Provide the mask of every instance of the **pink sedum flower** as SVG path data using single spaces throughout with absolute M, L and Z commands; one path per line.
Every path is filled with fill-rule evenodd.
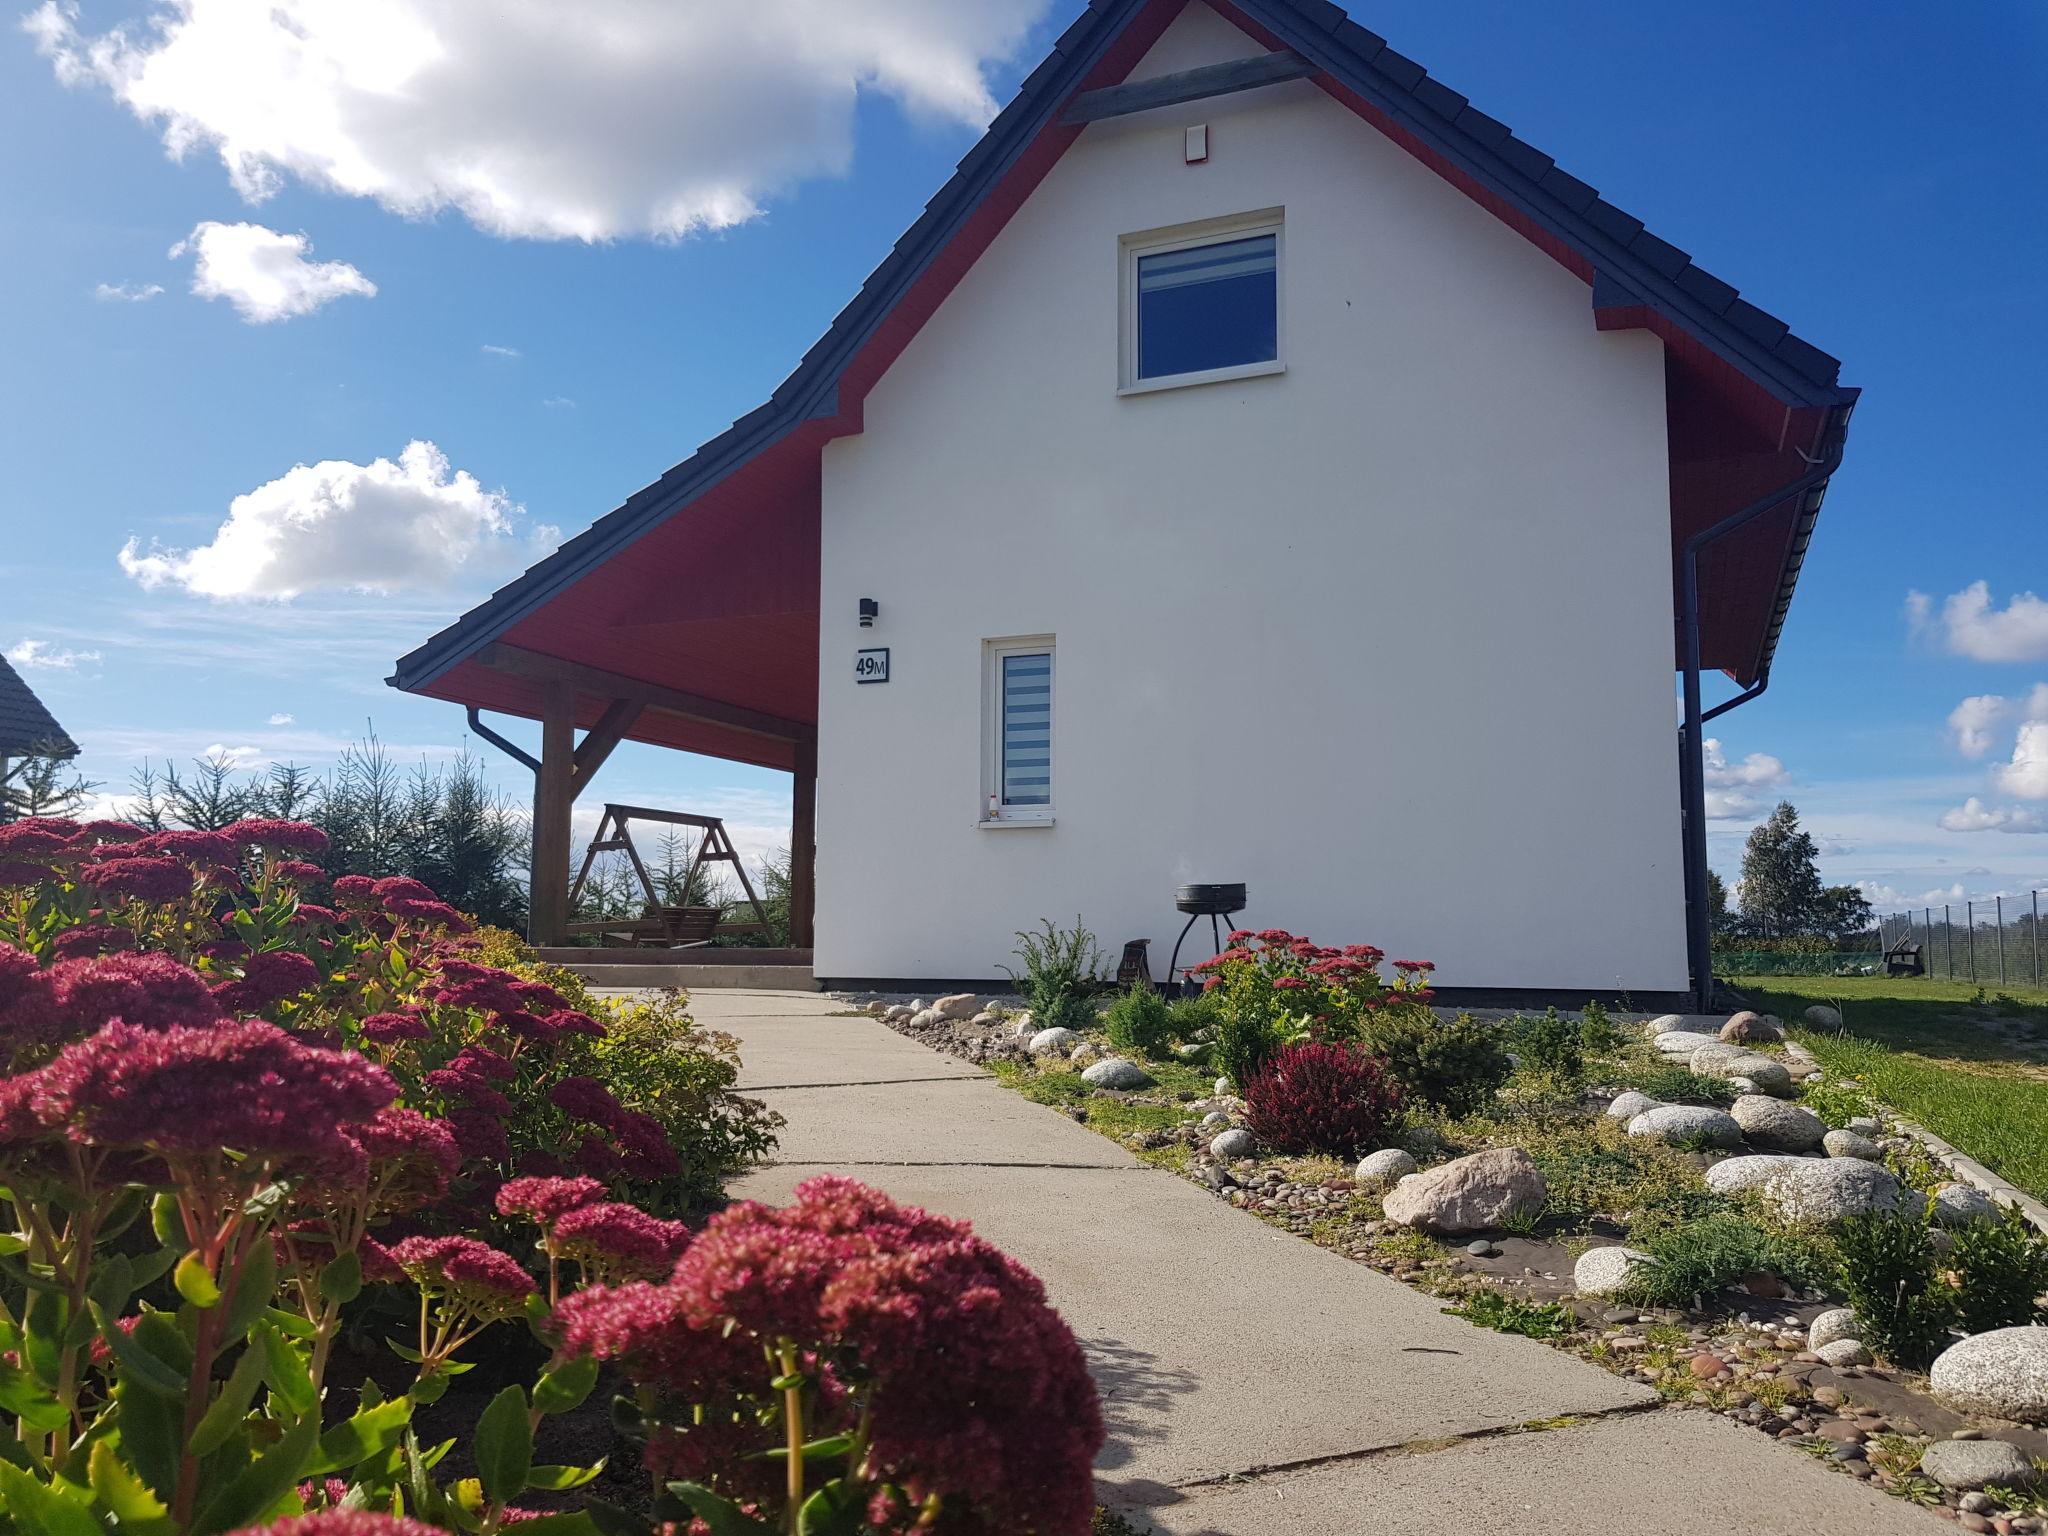
M 223 983 L 214 989 L 214 994 L 223 1005 L 238 1012 L 257 1012 L 283 1001 L 296 998 L 319 986 L 321 979 L 318 967 L 307 956 L 292 950 L 268 950 L 250 954 L 242 963 L 242 974 L 238 980 Z
M 310 1513 L 285 1517 L 266 1524 L 244 1526 L 227 1536 L 445 1536 L 438 1528 L 415 1519 L 362 1509 L 329 1508 Z
M 152 903 L 169 902 L 183 899 L 191 894 L 195 878 L 191 867 L 178 859 L 140 855 L 126 855 L 101 859 L 86 865 L 76 873 L 76 880 L 108 896 L 125 897 Z
M 367 1042 L 383 1045 L 391 1045 L 428 1038 L 431 1032 L 427 1024 L 413 1014 L 399 1012 L 387 1012 L 369 1016 L 361 1021 L 359 1029 L 362 1038 Z
M 139 952 L 66 960 L 51 966 L 47 977 L 58 1006 L 73 1036 L 87 1034 L 115 1018 L 143 1029 L 160 1030 L 175 1027 L 200 1028 L 224 1022 L 228 1017 L 200 974 L 161 952 Z
M 561 1253 L 608 1280 L 657 1278 L 669 1274 L 691 1239 L 684 1223 L 658 1219 L 628 1203 L 600 1202 L 572 1208 L 554 1222 L 550 1236 Z
M 326 834 L 317 827 L 301 821 L 265 818 L 251 818 L 238 821 L 223 829 L 224 835 L 239 847 L 260 847 L 272 852 L 292 851 L 317 855 L 327 851 L 330 843 Z
M 495 1198 L 495 1209 L 502 1215 L 523 1215 L 546 1228 L 570 1211 L 602 1201 L 606 1187 L 595 1179 L 576 1177 L 523 1177 L 510 1180 L 500 1187 Z

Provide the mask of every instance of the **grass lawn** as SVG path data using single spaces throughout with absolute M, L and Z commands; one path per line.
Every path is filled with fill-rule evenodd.
M 1839 1034 L 1800 1026 L 1797 1036 L 1830 1073 L 1857 1078 L 1872 1095 L 2041 1199 L 2048 1199 L 2048 993 L 2014 987 L 2003 992 L 1934 978 L 1822 978 L 1762 977 L 1734 980 L 1755 1005 L 1797 1026 L 1807 1008 L 1821 1002 L 1840 1009 L 1845 1025 Z

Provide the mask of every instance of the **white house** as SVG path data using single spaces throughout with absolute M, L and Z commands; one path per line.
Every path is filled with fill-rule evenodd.
M 986 982 L 1010 959 L 1015 929 L 1078 917 L 1109 945 L 1148 937 L 1159 975 L 1183 921 L 1172 904 L 1182 882 L 1244 882 L 1244 921 L 1434 960 L 1448 994 L 1680 999 L 1705 977 L 1700 671 L 1759 693 L 1854 398 L 1834 363 L 1321 0 L 1095 0 L 774 399 L 398 664 L 394 686 L 538 720 L 535 938 L 560 939 L 570 802 L 626 736 L 793 771 L 794 937 L 826 984 Z

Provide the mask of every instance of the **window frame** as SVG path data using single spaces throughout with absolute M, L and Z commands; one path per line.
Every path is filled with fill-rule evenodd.
M 1055 635 L 1044 634 L 984 640 L 983 645 L 983 767 L 977 821 L 982 828 L 1046 827 L 1055 821 L 1058 753 L 1058 661 Z M 1045 655 L 1048 660 L 1048 798 L 1046 804 L 1009 807 L 1001 805 L 1003 768 L 1002 737 L 1004 706 L 1004 659 L 1009 657 Z M 990 801 L 996 801 L 996 814 L 990 815 Z
M 1287 291 L 1285 209 L 1277 208 L 1120 236 L 1118 396 L 1127 396 L 1225 381 L 1285 373 Z M 1144 378 L 1138 377 L 1139 272 L 1140 258 L 1268 234 L 1275 239 L 1275 357 L 1269 360 L 1198 371 Z

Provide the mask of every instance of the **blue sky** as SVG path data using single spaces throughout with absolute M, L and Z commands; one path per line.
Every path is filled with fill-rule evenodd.
M 464 30 L 451 0 L 381 0 L 324 57 L 276 56 L 256 19 L 294 9 L 191 0 L 160 10 L 102 0 L 33 12 L 16 0 L 0 42 L 0 643 L 85 748 L 84 770 L 118 792 L 142 759 L 186 759 L 211 747 L 320 766 L 369 727 L 402 758 L 447 754 L 464 741 L 460 710 L 385 689 L 390 660 L 765 398 L 972 144 L 977 117 L 1006 96 L 1078 8 L 1076 0 L 792 0 L 676 9 L 630 0 L 554 9 L 552 21 Z M 1398 2 L 1354 14 L 1821 347 L 1866 391 L 1764 698 L 1719 721 L 1713 860 L 1732 875 L 1752 813 L 1789 796 L 1823 845 L 1823 871 L 1894 906 L 2048 887 L 2048 687 L 2048 543 L 2048 504 L 2034 454 L 2048 345 L 2047 180 L 2048 11 L 2011 0 L 1933 11 L 1903 4 L 1728 3 L 1708 11 L 1577 0 L 1545 6 Z M 605 769 L 606 797 L 720 809 L 752 849 L 773 845 L 786 822 L 786 779 L 718 762 L 629 748 Z M 453 533 L 427 547 L 299 539 L 308 507 L 379 495 Z M 440 55 L 427 100 L 397 107 L 379 72 L 422 48 Z M 567 16 L 601 19 L 632 61 L 548 33 Z M 381 592 L 333 588 L 354 558 L 380 565 Z M 242 543 L 215 541 L 238 496 Z

